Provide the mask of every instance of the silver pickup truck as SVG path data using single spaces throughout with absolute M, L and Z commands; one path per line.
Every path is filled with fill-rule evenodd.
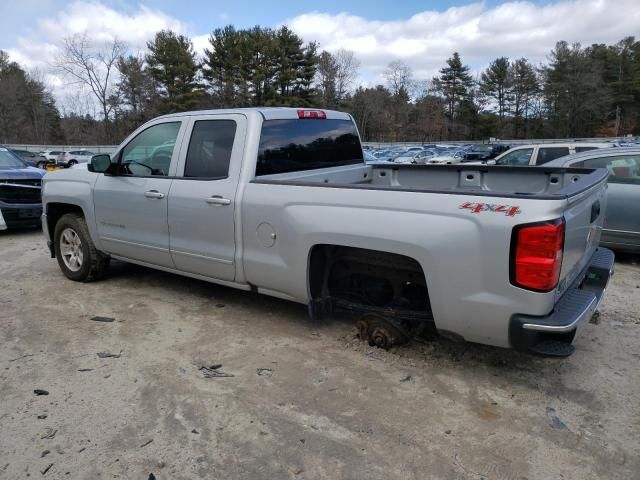
M 570 354 L 576 329 L 594 313 L 612 272 L 613 253 L 598 246 L 603 217 L 607 177 L 606 169 L 537 168 L 533 167 L 365 165 L 357 129 L 350 115 L 336 111 L 283 108 L 257 108 L 190 112 L 163 116 L 148 122 L 127 138 L 112 156 L 96 155 L 87 167 L 47 173 L 43 183 L 43 227 L 52 253 L 66 277 L 79 282 L 101 278 L 112 258 L 306 304 L 313 318 L 345 311 L 355 316 L 361 337 L 384 348 L 436 332 L 449 338 L 561 356 Z

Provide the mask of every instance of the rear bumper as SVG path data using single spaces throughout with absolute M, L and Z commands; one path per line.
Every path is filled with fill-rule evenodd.
M 614 267 L 614 255 L 612 251 L 605 248 L 597 248 L 588 266 L 559 300 L 551 313 L 545 316 L 534 316 L 522 314 L 513 315 L 510 322 L 509 333 L 510 344 L 514 348 L 520 350 L 532 350 L 539 351 L 537 345 L 544 341 L 564 342 L 571 343 L 579 326 L 592 317 L 603 298 L 609 279 L 613 275 Z

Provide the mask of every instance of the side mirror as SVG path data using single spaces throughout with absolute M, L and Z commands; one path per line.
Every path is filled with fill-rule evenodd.
M 90 163 L 87 167 L 88 171 L 96 173 L 102 173 L 106 172 L 109 168 L 111 164 L 111 157 L 107 154 L 100 154 L 98 155 L 94 155 L 91 159 Z

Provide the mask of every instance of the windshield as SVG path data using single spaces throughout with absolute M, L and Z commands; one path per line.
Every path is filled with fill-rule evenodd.
M 0 148 L 0 168 L 24 168 L 27 166 L 17 156 L 10 152 L 5 148 Z
M 259 147 L 258 160 L 256 171 L 256 176 L 317 169 L 343 165 L 363 163 L 363 155 L 358 135 L 354 124 L 351 120 L 313 119 L 296 119 L 294 120 L 267 120 L 263 124 Z

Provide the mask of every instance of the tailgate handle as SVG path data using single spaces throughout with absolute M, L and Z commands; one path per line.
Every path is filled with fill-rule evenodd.
M 601 210 L 600 202 L 598 201 L 597 201 L 592 204 L 591 211 L 591 215 L 590 222 L 592 223 L 599 217 Z

